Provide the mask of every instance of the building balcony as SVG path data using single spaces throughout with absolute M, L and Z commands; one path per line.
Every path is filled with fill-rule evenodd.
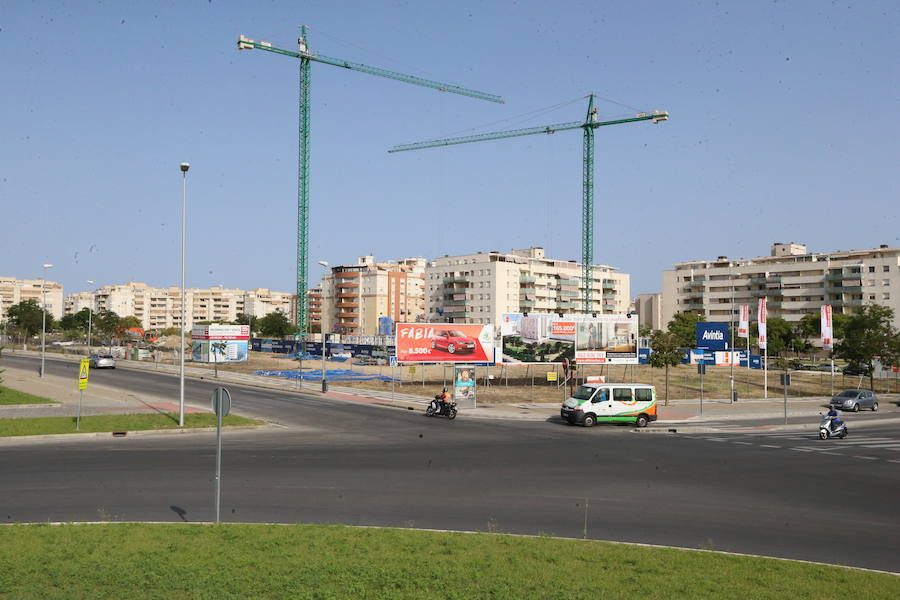
M 359 303 L 357 302 L 339 302 L 334 305 L 338 308 L 357 308 L 359 307 Z
M 346 292 L 342 292 L 335 295 L 339 298 L 356 298 L 359 294 Z
M 843 286 L 841 287 L 829 287 L 825 288 L 825 292 L 832 294 L 857 293 L 861 293 L 863 290 L 862 286 Z
M 355 319 L 359 316 L 357 313 L 353 312 L 337 312 L 335 316 L 339 318 L 350 318 Z
M 578 291 L 572 290 L 561 290 L 557 293 L 562 297 L 566 297 L 570 298 L 573 297 L 577 297 L 580 295 Z
M 529 286 L 524 286 L 520 287 L 520 293 L 536 294 L 536 288 L 532 285 L 527 285 Z
M 617 297 L 617 295 L 613 293 L 605 293 L 601 296 L 605 299 L 616 299 Z
M 576 303 L 572 302 L 571 302 L 562 301 L 557 303 L 557 307 L 560 309 L 575 309 L 576 307 Z
M 535 305 L 535 301 L 531 300 L 520 300 L 520 302 L 519 303 L 521 307 L 526 308 L 533 308 Z
M 687 281 L 689 282 L 685 282 L 685 286 L 688 287 L 703 287 L 705 286 L 707 282 L 705 281 Z
M 462 306 L 466 304 L 467 300 L 461 299 L 459 300 L 444 300 L 443 303 L 444 306 Z
M 443 284 L 446 285 L 460 283 L 469 283 L 469 279 L 466 277 L 450 277 L 443 279 Z
M 360 283 L 356 282 L 340 282 L 334 285 L 338 288 L 344 289 L 349 288 L 358 288 Z
M 565 278 L 561 278 L 556 282 L 560 285 L 574 286 L 577 287 L 580 283 L 577 279 Z
M 338 279 L 355 278 L 360 278 L 360 271 L 342 271 L 340 272 L 334 273 L 334 277 Z
M 861 273 L 832 273 L 825 276 L 826 281 L 841 281 L 845 279 L 861 279 Z
M 519 279 L 520 283 L 535 283 L 536 279 L 534 276 L 530 275 L 521 275 Z

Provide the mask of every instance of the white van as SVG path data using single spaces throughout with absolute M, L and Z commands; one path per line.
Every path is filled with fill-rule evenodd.
M 570 424 L 580 423 L 588 428 L 599 422 L 633 423 L 636 427 L 646 427 L 649 422 L 657 420 L 657 403 L 655 387 L 651 385 L 632 383 L 586 383 L 578 388 L 574 395 L 565 400 L 561 409 L 561 417 Z

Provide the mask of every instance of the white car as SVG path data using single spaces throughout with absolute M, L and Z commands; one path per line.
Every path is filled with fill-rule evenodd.
M 95 354 L 89 357 L 90 361 L 90 368 L 108 368 L 115 369 L 115 360 L 113 356 L 108 354 L 102 355 Z

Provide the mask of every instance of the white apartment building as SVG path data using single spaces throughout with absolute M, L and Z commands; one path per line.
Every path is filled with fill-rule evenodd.
M 895 313 L 894 327 L 900 326 L 900 249 L 883 245 L 878 248 L 827 253 L 810 253 L 804 244 L 788 243 L 774 243 L 769 256 L 746 259 L 728 259 L 725 255 L 713 260 L 676 263 L 673 269 L 662 272 L 662 322 L 667 323 L 675 313 L 694 312 L 704 315 L 708 321 L 736 321 L 740 304 L 750 304 L 751 320 L 756 320 L 759 297 L 766 296 L 768 316 L 797 322 L 806 314 L 818 312 L 822 304 L 830 304 L 834 313 L 852 313 L 864 304 L 875 303 L 892 308 Z
M 379 317 L 390 317 L 395 322 L 422 321 L 425 315 L 424 278 L 426 262 L 424 258 L 408 258 L 386 262 L 375 262 L 374 256 L 360 256 L 356 265 L 335 266 L 321 279 L 321 315 L 322 331 L 362 335 L 377 335 Z
M 0 277 L 0 321 L 6 321 L 6 312 L 11 306 L 23 301 L 34 300 L 38 305 L 42 305 L 42 295 L 45 303 L 47 312 L 56 319 L 61 319 L 64 313 L 63 286 L 56 282 L 38 279 L 19 279 L 12 277 Z
M 86 307 L 92 308 L 96 311 L 112 311 L 121 317 L 134 316 L 140 320 L 144 329 L 157 330 L 180 326 L 181 296 L 181 287 L 155 288 L 140 282 L 129 282 L 125 284 L 102 286 L 95 292 L 82 292 L 65 297 L 66 314 L 73 314 Z M 257 318 L 278 310 L 290 316 L 293 295 L 261 288 L 248 291 L 214 286 L 207 289 L 194 288 L 186 289 L 185 318 L 187 327 L 191 327 L 195 322 L 212 321 L 235 321 L 239 312 Z
M 534 247 L 505 254 L 495 251 L 438 258 L 426 267 L 426 312 L 428 321 L 464 323 L 500 323 L 503 313 L 575 313 L 620 314 L 628 312 L 630 303 L 630 276 L 608 265 L 594 265 L 591 286 L 591 305 L 587 311 L 583 310 L 583 282 L 582 263 L 545 258 L 543 248 Z

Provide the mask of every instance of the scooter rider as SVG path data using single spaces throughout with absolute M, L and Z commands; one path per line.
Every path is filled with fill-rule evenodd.
M 832 406 L 826 416 L 831 419 L 830 427 L 832 432 L 836 431 L 844 423 L 840 417 L 840 411 L 833 407 Z
M 451 395 L 446 387 L 444 387 L 441 393 L 435 396 L 434 403 L 436 411 L 443 411 L 446 406 L 451 400 Z

